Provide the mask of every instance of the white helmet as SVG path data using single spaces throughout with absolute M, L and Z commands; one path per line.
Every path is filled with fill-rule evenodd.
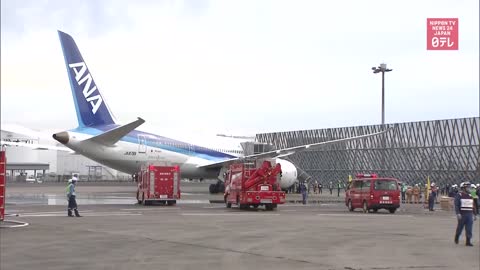
M 468 182 L 463 182 L 460 184 L 460 188 L 465 188 L 471 186 L 470 182 L 466 181 Z
M 431 184 L 431 187 L 434 187 L 436 185 L 433 181 Z
M 478 188 L 477 187 L 475 184 L 471 184 L 471 186 L 470 187 L 474 189 Z

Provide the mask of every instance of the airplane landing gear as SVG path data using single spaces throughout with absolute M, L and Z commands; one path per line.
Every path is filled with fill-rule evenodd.
M 222 192 L 222 194 L 225 190 L 225 186 L 223 182 L 219 180 L 218 180 L 216 184 L 210 184 L 209 188 L 209 192 L 212 194 L 216 194 Z

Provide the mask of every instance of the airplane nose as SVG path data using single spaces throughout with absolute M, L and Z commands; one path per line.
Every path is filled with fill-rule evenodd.
M 53 134 L 53 138 L 59 142 L 63 144 L 67 144 L 69 140 L 69 136 L 68 132 L 61 132 Z

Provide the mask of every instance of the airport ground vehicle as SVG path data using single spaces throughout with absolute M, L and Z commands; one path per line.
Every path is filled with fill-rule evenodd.
M 32 175 L 28 175 L 26 179 L 26 182 L 29 183 L 41 183 L 41 181 L 37 181 L 39 180 L 34 176 Z
M 5 207 L 6 187 L 6 153 L 3 148 L 2 150 L 1 148 L 0 155 L 0 221 L 4 221 Z
M 393 214 L 400 206 L 400 190 L 397 179 L 393 178 L 380 178 L 375 174 L 357 174 L 355 179 L 352 180 L 346 193 L 345 203 L 349 210 L 352 211 L 357 208 L 362 208 L 363 212 L 367 213 L 371 210 L 375 212 L 381 209 L 386 209 Z
M 264 205 L 266 209 L 270 211 L 276 208 L 278 204 L 285 204 L 285 192 L 281 190 L 279 179 L 281 172 L 281 166 L 278 162 L 273 168 L 270 161 L 264 160 L 261 167 L 257 167 L 255 162 L 245 162 L 232 164 L 226 172 L 224 200 L 227 208 L 231 208 L 232 204 L 238 205 L 240 209 L 246 209 L 251 206 L 257 209 L 260 205 Z
M 137 176 L 138 187 L 137 188 L 137 200 L 139 204 L 148 205 L 154 202 L 158 202 L 162 204 L 175 205 L 178 198 L 179 200 L 181 196 L 180 187 L 181 179 L 179 166 L 164 166 L 148 165 L 142 167 Z

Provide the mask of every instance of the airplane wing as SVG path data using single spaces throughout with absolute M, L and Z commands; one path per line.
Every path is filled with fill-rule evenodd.
M 258 154 L 241 157 L 226 160 L 205 165 L 198 166 L 199 168 L 203 168 L 208 169 L 221 167 L 232 164 L 237 161 L 248 159 L 273 158 L 279 158 L 291 155 L 309 149 L 316 149 L 320 148 L 337 143 L 351 141 L 379 135 L 385 133 L 391 129 L 386 129 L 386 130 L 379 132 L 358 136 L 341 139 L 333 140 L 305 145 L 298 146 L 276 150 Z
M 15 136 L 24 136 L 28 138 L 37 139 L 41 139 L 53 143 L 51 144 L 38 144 L 26 143 L 21 141 L 1 140 L 0 143 L 1 146 L 8 146 L 25 147 L 30 148 L 33 150 L 50 150 L 63 151 L 67 152 L 74 153 L 74 151 L 66 147 L 52 145 L 56 142 L 52 139 L 51 134 L 34 130 L 20 125 L 15 124 L 1 123 L 1 131 L 7 133 L 7 134 L 11 133 L 18 134 Z
M 0 145 L 2 145 L 24 147 L 32 148 L 34 150 L 50 150 L 63 151 L 67 152 L 74 153 L 74 151 L 66 147 L 55 146 L 51 145 L 39 144 L 34 144 L 19 142 L 13 142 L 3 141 L 4 140 L 0 141 Z

